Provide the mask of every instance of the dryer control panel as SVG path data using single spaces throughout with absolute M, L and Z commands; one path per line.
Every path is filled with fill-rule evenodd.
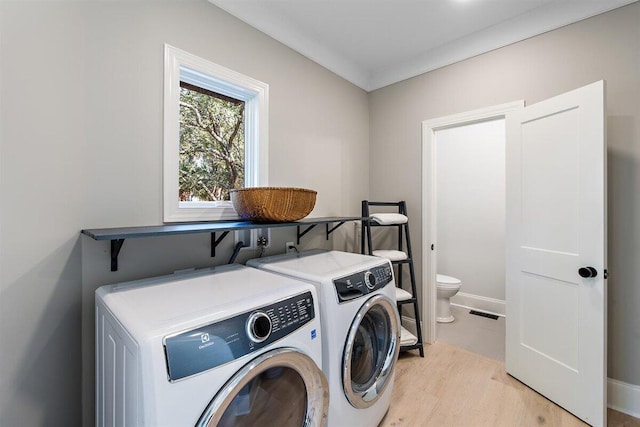
M 347 302 L 358 298 L 368 294 L 384 287 L 389 283 L 393 281 L 393 277 L 391 267 L 388 263 L 382 265 L 373 267 L 373 268 L 333 280 L 339 303 Z
M 315 317 L 313 297 L 310 291 L 302 294 L 239 314 L 233 317 L 187 331 L 165 337 L 163 341 L 167 364 L 169 381 L 175 381 L 227 363 L 251 353 L 277 341 L 303 326 Z M 313 330 L 310 339 L 315 337 Z

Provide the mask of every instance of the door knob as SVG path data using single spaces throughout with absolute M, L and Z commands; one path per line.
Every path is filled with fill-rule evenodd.
M 596 277 L 598 273 L 596 269 L 594 267 L 588 266 L 586 267 L 582 267 L 578 269 L 578 273 L 581 277 L 586 278 L 591 278 Z

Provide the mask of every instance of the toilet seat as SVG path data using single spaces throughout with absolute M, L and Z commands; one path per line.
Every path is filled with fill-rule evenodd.
M 443 285 L 443 287 L 449 287 L 458 286 L 462 283 L 459 279 L 449 276 L 440 274 L 436 274 L 436 281 L 438 286 Z
M 436 281 L 436 287 L 443 290 L 450 290 L 459 289 L 461 285 L 461 281 L 459 279 L 449 276 L 445 275 L 437 274 Z
M 456 290 L 460 288 L 461 287 L 460 284 L 445 284 L 437 283 L 437 289 L 445 290 Z

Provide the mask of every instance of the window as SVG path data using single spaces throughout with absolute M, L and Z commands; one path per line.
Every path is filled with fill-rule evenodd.
M 180 117 L 179 166 L 179 198 L 180 202 L 203 201 L 220 201 L 229 200 L 229 189 L 244 188 L 245 153 L 244 122 L 245 102 L 181 81 L 180 86 Z
M 229 189 L 263 185 L 267 185 L 268 133 L 268 85 L 165 44 L 164 154 L 164 222 L 175 222 L 236 219 L 237 215 L 229 200 Z

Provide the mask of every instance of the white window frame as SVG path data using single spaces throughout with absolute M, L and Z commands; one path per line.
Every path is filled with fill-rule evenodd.
M 231 220 L 239 218 L 230 201 L 208 202 L 179 202 L 179 128 L 180 80 L 245 102 L 245 187 L 264 186 L 268 185 L 268 84 L 262 82 L 169 45 L 165 43 L 164 62 L 164 117 L 163 202 L 164 222 L 191 222 L 200 221 Z

